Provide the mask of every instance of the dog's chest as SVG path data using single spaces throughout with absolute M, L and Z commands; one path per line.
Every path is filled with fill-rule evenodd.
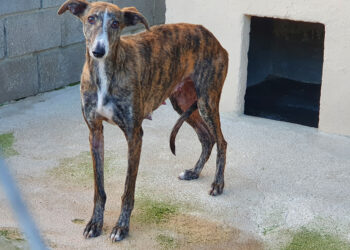
M 105 64 L 102 60 L 98 65 L 98 72 L 99 83 L 97 95 L 97 103 L 96 112 L 101 116 L 111 121 L 113 120 L 113 107 L 111 103 L 106 102 L 106 97 L 108 93 L 109 85 L 109 83 L 105 68 Z

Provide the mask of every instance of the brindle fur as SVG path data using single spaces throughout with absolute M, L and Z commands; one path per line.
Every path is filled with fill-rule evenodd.
M 90 3 L 85 0 L 68 0 L 61 7 L 58 13 L 61 14 L 68 10 L 82 20 L 84 27 L 84 32 L 86 39 L 86 60 L 81 78 L 81 90 L 82 112 L 90 132 L 90 141 L 94 172 L 95 187 L 93 216 L 84 230 L 85 237 L 95 237 L 101 234 L 106 197 L 103 179 L 104 146 L 103 137 L 103 120 L 119 126 L 124 133 L 128 144 L 128 167 L 124 193 L 122 197 L 121 214 L 111 234 L 112 241 L 122 240 L 128 234 L 130 216 L 134 206 L 134 192 L 140 157 L 142 141 L 142 122 L 152 111 L 156 109 L 169 97 L 174 108 L 181 116 L 173 131 L 171 139 L 172 149 L 175 154 L 175 135 L 185 119 L 195 130 L 202 145 L 202 155 L 193 169 L 185 171 L 181 178 L 186 180 L 197 179 L 212 150 L 213 145 L 217 143 L 217 157 L 215 178 L 209 195 L 218 195 L 222 193 L 224 186 L 224 172 L 226 157 L 226 148 L 227 144 L 221 132 L 219 112 L 219 102 L 228 67 L 228 54 L 211 32 L 200 25 L 184 24 L 171 24 L 155 26 L 149 29 L 146 19 L 133 7 L 121 9 L 117 6 L 112 4 L 101 2 Z M 90 55 L 89 49 L 97 34 L 102 27 L 101 20 L 106 9 L 109 15 L 120 22 L 119 30 L 108 30 L 108 36 L 110 47 L 110 51 L 105 59 L 105 69 L 108 82 L 108 90 L 102 104 L 112 107 L 112 118 L 109 119 L 97 112 L 98 92 L 101 82 L 99 74 L 97 60 Z M 148 31 L 132 36 L 120 36 L 122 28 L 142 22 Z M 91 26 L 87 21 L 90 15 L 97 15 L 96 25 Z

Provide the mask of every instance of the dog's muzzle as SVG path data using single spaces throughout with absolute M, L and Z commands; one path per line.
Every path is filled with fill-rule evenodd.
M 101 46 L 97 46 L 92 53 L 93 53 L 93 55 L 97 58 L 102 58 L 105 54 L 106 53 L 105 48 Z

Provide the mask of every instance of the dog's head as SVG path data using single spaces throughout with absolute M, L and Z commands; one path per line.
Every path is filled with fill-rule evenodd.
M 67 0 L 60 8 L 58 12 L 59 16 L 68 10 L 82 21 L 83 25 L 83 29 L 89 51 L 90 57 L 97 59 L 103 59 L 108 56 L 110 49 L 117 45 L 123 28 L 141 23 L 149 30 L 149 27 L 146 18 L 141 14 L 140 14 L 136 8 L 130 7 L 121 9 L 116 5 L 104 2 L 100 2 L 90 3 L 85 0 Z

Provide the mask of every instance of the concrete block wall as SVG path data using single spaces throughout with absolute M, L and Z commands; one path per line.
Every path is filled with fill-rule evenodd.
M 85 45 L 82 30 L 82 25 L 79 20 L 72 15 L 68 14 L 58 16 L 57 11 L 59 7 L 65 0 L 13 0 L 9 1 L 0 1 L 0 104 L 13 100 L 37 94 L 38 93 L 55 89 L 79 81 L 82 68 L 85 57 Z M 165 0 L 106 0 L 121 7 L 134 6 L 145 15 L 150 25 L 161 24 L 165 22 Z M 134 32 L 141 27 L 133 27 L 126 32 Z

